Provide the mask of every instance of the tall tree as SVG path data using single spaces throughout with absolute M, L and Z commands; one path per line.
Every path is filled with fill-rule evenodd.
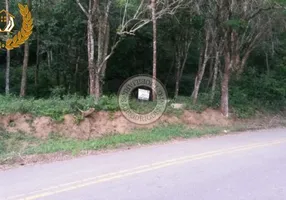
M 96 101 L 97 103 L 99 99 L 102 92 L 102 88 L 104 81 L 106 68 L 107 66 L 107 56 L 111 57 L 108 54 L 109 43 L 110 37 L 110 30 L 109 19 L 110 9 L 112 1 L 110 0 L 106 0 L 104 3 L 103 8 L 99 9 L 98 10 L 98 37 L 97 42 L 98 46 L 97 53 L 97 60 L 95 69 L 95 93 Z M 115 47 L 114 45 L 112 48 L 112 52 Z
M 153 33 L 153 72 L 152 77 L 153 75 L 152 84 L 152 97 L 154 101 L 156 98 L 156 87 L 157 69 L 157 27 L 156 10 L 156 0 L 151 0 L 151 7 L 152 15 Z
M 198 95 L 201 83 L 206 69 L 206 67 L 210 57 L 212 46 L 211 48 L 212 43 L 210 37 L 211 39 L 210 26 L 205 25 L 205 40 L 201 50 L 200 60 L 198 70 L 198 72 L 195 79 L 195 83 L 193 93 L 192 92 L 193 103 L 196 103 L 198 98 Z
M 6 71 L 5 88 L 5 92 L 7 96 L 10 92 L 10 62 L 11 58 L 10 54 L 10 50 L 7 50 L 6 59 Z M 6 23 L 8 26 L 8 22 L 9 16 L 8 14 L 9 10 L 9 0 L 5 0 L 5 5 L 7 13 L 6 17 L 7 21 L 6 19 Z M 9 33 L 7 33 L 8 38 L 9 37 Z
M 221 87 L 221 110 L 224 116 L 229 117 L 229 85 L 230 77 L 233 72 L 242 73 L 246 65 L 248 59 L 253 50 L 262 42 L 272 35 L 274 24 L 279 27 L 278 23 L 284 22 L 282 9 L 276 1 L 259 1 L 253 0 L 243 1 L 231 0 L 233 1 L 221 0 L 217 3 L 217 10 L 220 14 L 219 18 L 224 42 L 224 62 L 223 77 Z
M 36 54 L 36 65 L 34 77 L 34 82 L 36 90 L 36 92 L 38 91 L 39 77 L 40 58 L 40 38 L 39 21 L 39 15 L 40 1 L 38 1 L 36 5 L 36 42 L 37 40 L 36 47 L 37 45 Z
M 96 17 L 98 16 L 97 13 L 99 5 L 99 1 L 97 0 L 89 0 L 87 8 L 84 7 L 80 1 L 81 0 L 76 0 L 78 5 L 81 9 L 85 15 L 87 19 L 87 43 L 88 61 L 89 81 L 89 94 L 92 95 L 96 95 L 95 74 L 96 76 L 95 61 L 95 33 L 94 31 L 96 23 L 95 22 Z
M 29 41 L 26 41 L 24 47 L 24 56 L 22 70 L 22 75 L 20 91 L 20 97 L 24 97 L 26 95 L 27 79 L 27 71 L 29 59 Z M 31 11 L 32 5 L 32 4 L 31 0 L 28 0 L 28 6 Z
M 195 78 L 194 89 L 192 93 L 193 103 L 197 102 L 199 92 L 204 75 L 209 61 L 212 53 L 214 40 L 213 35 L 214 29 L 212 15 L 213 17 L 213 14 L 211 10 L 212 9 L 211 5 L 207 5 L 212 3 L 212 1 L 207 0 L 205 1 L 197 1 L 195 4 L 196 9 L 195 9 L 198 16 L 198 17 L 202 19 L 203 23 L 200 33 L 201 33 L 203 40 L 202 38 L 201 44 L 199 60 L 198 71 Z

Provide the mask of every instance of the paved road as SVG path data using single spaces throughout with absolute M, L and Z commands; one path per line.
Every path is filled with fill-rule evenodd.
M 67 161 L 41 165 L 31 166 L 0 172 L 0 199 L 15 200 L 23 199 L 32 200 L 36 199 L 51 200 L 215 200 L 286 200 L 286 129 L 273 129 L 218 137 L 206 139 L 197 139 L 169 144 L 138 148 L 131 150 L 86 157 Z

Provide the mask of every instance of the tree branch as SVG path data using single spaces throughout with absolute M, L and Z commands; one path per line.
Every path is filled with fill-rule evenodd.
M 100 73 L 102 68 L 104 65 L 114 53 L 115 50 L 119 44 L 122 40 L 121 37 L 112 47 L 110 53 L 108 54 L 100 65 L 98 71 Z
M 86 10 L 80 2 L 81 1 L 77 0 L 76 1 L 78 5 L 86 16 L 87 18 L 89 16 L 88 12 Z
M 271 10 L 276 8 L 272 6 L 273 7 L 263 8 L 262 8 L 258 10 L 246 19 L 248 21 L 254 18 L 263 11 L 266 11 Z

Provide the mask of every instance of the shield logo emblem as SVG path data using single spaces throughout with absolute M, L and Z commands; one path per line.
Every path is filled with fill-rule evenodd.
M 11 32 L 15 25 L 14 22 L 14 18 L 16 18 L 5 10 L 1 10 L 0 13 L 0 32 Z M 8 15 L 8 20 L 7 18 Z

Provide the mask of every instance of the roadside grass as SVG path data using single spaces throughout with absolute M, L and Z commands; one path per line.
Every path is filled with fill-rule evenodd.
M 170 125 L 166 126 L 162 126 L 147 130 L 137 130 L 130 134 L 112 134 L 98 138 L 86 140 L 81 140 L 62 137 L 57 134 L 51 134 L 50 137 L 44 140 L 33 137 L 23 133 L 10 133 L 3 131 L 0 132 L 0 164 L 11 164 L 17 158 L 28 155 L 48 154 L 60 152 L 69 153 L 73 155 L 76 155 L 83 151 L 91 150 L 96 151 L 110 149 L 114 149 L 127 146 L 132 146 L 156 143 L 169 141 L 175 139 L 184 139 L 197 137 L 201 137 L 205 135 L 214 135 L 222 132 L 223 128 L 221 127 L 204 127 L 196 129 L 191 129 L 181 125 Z
M 105 96 L 107 95 L 102 96 L 98 104 L 95 104 L 93 96 L 84 97 L 76 95 L 50 96 L 52 97 L 44 99 L 26 98 L 21 98 L 12 95 L 8 96 L 0 95 L 0 115 L 18 113 L 26 114 L 27 113 L 31 114 L 35 116 L 46 116 L 51 118 L 57 121 L 61 121 L 64 119 L 64 115 L 69 114 L 73 114 L 76 116 L 80 116 L 80 110 L 87 110 L 90 108 L 94 108 L 98 111 L 107 111 L 111 112 L 120 111 L 120 109 L 117 96 L 115 95 Z M 169 103 L 168 101 L 167 107 L 165 113 L 169 115 L 174 115 L 179 116 L 183 113 L 183 109 L 173 109 L 171 106 L 172 103 L 182 103 L 185 105 L 185 109 L 192 110 L 200 112 L 211 106 L 207 100 L 208 96 L 201 94 L 197 103 L 193 105 L 192 99 L 189 97 L 179 96 L 176 100 L 171 98 Z M 135 112 L 143 114 L 151 112 L 156 106 L 156 102 L 148 101 L 139 101 L 135 99 L 130 99 L 130 106 Z
M 113 112 L 120 111 L 118 100 L 116 95 L 102 96 L 98 104 L 95 104 L 93 96 L 84 97 L 76 95 L 64 95 L 60 97 L 56 95 L 46 99 L 22 98 L 15 96 L 8 96 L 0 95 L 0 115 L 18 113 L 26 114 L 27 113 L 37 116 L 47 116 L 57 121 L 61 121 L 64 119 L 64 115 L 69 114 L 77 115 L 80 121 L 81 114 L 79 110 L 87 110 L 90 108 L 94 108 L 98 111 L 104 111 Z M 269 113 L 276 113 L 286 109 L 285 104 L 277 104 L 273 103 L 273 105 L 264 104 L 256 100 L 240 99 L 243 97 L 237 95 L 230 98 L 230 103 L 232 106 L 230 109 L 235 116 L 246 119 L 255 116 L 258 112 Z M 179 116 L 183 114 L 184 110 L 182 109 L 175 109 L 171 107 L 171 103 L 181 103 L 185 105 L 185 109 L 201 112 L 208 108 L 219 108 L 219 101 L 218 94 L 211 103 L 209 94 L 205 93 L 201 93 L 196 104 L 193 103 L 191 97 L 187 96 L 180 96 L 176 99 L 172 99 L 168 102 L 165 114 Z M 130 107 L 139 113 L 147 113 L 154 109 L 156 105 L 156 102 L 142 102 L 132 99 L 130 101 Z
M 180 103 L 185 105 L 185 109 L 189 110 L 198 111 L 196 112 L 201 112 L 210 107 L 215 107 L 213 103 L 210 102 L 210 96 L 207 94 L 203 93 L 198 96 L 198 101 L 194 105 L 193 100 L 191 97 L 181 96 L 179 96 L 176 100 L 172 100 L 172 102 L 176 103 Z
M 113 112 L 121 110 L 118 104 L 118 100 L 116 95 L 106 96 L 102 96 L 98 104 L 95 105 L 94 98 L 90 96 L 85 98 L 80 96 L 74 95 L 68 95 L 60 97 L 57 96 L 46 99 L 21 98 L 14 96 L 6 96 L 0 95 L 0 114 L 2 115 L 7 114 L 20 113 L 24 114 L 28 113 L 37 116 L 46 116 L 51 118 L 57 121 L 62 121 L 65 114 L 69 114 L 80 115 L 80 110 L 87 110 L 90 108 L 94 108 L 98 111 L 106 111 Z M 153 110 L 156 104 L 157 103 L 151 102 L 141 102 L 134 100 L 130 100 L 130 106 L 139 113 L 147 113 Z
M 47 116 L 52 118 L 58 121 L 62 121 L 64 114 L 75 114 L 79 112 L 78 108 L 79 109 L 87 109 L 94 106 L 94 102 L 92 98 L 88 97 L 89 98 L 82 98 L 75 95 L 71 96 L 66 96 L 62 98 L 56 97 L 45 99 L 21 98 L 13 96 L 6 96 L 0 95 L 0 114 L 6 114 L 17 113 L 17 112 L 25 114 L 26 113 L 32 114 L 36 116 Z
M 150 101 L 140 101 L 136 99 L 130 99 L 129 104 L 131 109 L 135 112 L 139 114 L 144 114 L 152 112 L 155 108 L 157 104 L 157 103 L 155 100 L 154 102 Z

